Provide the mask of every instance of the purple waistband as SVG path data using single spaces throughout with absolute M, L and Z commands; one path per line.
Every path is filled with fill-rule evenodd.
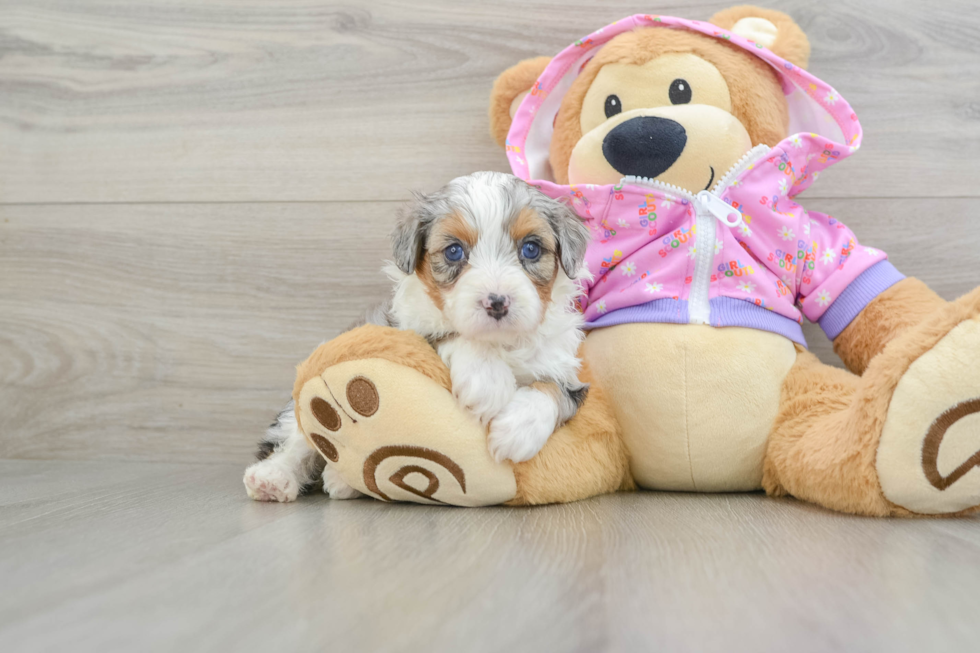
M 801 325 L 793 320 L 744 300 L 725 297 L 710 300 L 710 322 L 713 327 L 736 327 L 753 328 L 779 334 L 802 346 L 807 347 Z M 657 299 L 646 303 L 624 308 L 608 313 L 585 325 L 586 330 L 606 327 L 629 323 L 661 323 L 684 324 L 689 322 L 688 304 L 687 300 Z

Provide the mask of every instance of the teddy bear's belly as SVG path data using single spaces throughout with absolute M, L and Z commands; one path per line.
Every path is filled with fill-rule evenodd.
M 642 323 L 596 329 L 588 335 L 583 351 L 596 381 L 606 389 L 630 452 L 632 473 L 639 486 L 651 489 L 691 491 L 746 491 L 760 488 L 767 440 L 778 409 L 782 382 L 797 358 L 794 343 L 779 335 L 747 328 L 715 328 L 710 326 Z

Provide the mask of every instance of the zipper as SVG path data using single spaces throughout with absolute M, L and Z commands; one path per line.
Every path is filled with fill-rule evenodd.
M 768 145 L 761 144 L 752 148 L 733 165 L 726 174 L 722 176 L 711 190 L 712 194 L 719 195 L 731 185 L 735 178 L 747 169 L 750 165 L 755 163 L 765 155 L 769 153 L 771 149 Z
M 694 197 L 699 206 L 711 214 L 729 228 L 735 228 L 740 226 L 743 222 L 741 213 L 720 198 L 707 191 L 701 191 Z
M 710 324 L 710 303 L 709 298 L 712 266 L 717 235 L 717 220 L 732 229 L 741 225 L 743 221 L 740 213 L 720 197 L 740 174 L 771 150 L 767 145 L 760 144 L 747 152 L 722 176 L 710 191 L 705 190 L 695 194 L 671 184 L 644 177 L 626 176 L 619 183 L 644 186 L 686 198 L 696 211 L 696 230 L 694 242 L 695 254 L 695 264 L 688 301 L 689 324 Z

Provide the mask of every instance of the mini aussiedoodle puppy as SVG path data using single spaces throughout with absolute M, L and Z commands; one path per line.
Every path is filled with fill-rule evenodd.
M 488 447 L 494 459 L 521 462 L 531 458 L 542 448 L 552 433 L 577 412 L 589 389 L 576 378 L 581 364 L 577 354 L 582 339 L 581 318 L 573 303 L 580 290 L 574 279 L 587 274 L 583 261 L 590 233 L 571 209 L 509 174 L 481 172 L 455 179 L 435 193 L 417 196 L 412 208 L 401 215 L 393 235 L 394 264 L 385 269 L 396 285 L 392 300 L 368 313 L 361 322 L 412 330 L 427 338 L 450 369 L 453 392 L 458 401 L 488 426 Z M 307 443 L 298 428 L 291 402 L 280 414 L 260 445 L 259 461 L 246 470 L 244 481 L 249 495 L 256 500 L 291 501 L 323 477 L 324 491 L 334 498 L 358 497 Z

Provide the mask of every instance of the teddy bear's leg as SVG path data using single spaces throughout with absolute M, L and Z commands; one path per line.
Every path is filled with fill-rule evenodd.
M 618 431 L 602 402 L 601 390 L 585 401 L 576 418 L 553 435 L 543 450 L 533 460 L 517 465 L 494 462 L 487 449 L 486 432 L 477 419 L 459 406 L 451 393 L 450 373 L 434 350 L 416 333 L 367 325 L 344 334 L 318 348 L 308 360 L 299 366 L 294 392 L 297 420 L 307 440 L 328 460 L 328 467 L 356 490 L 382 500 L 473 506 L 504 503 L 523 504 L 568 501 L 629 486 L 626 457 Z
M 946 304 L 920 324 L 902 331 L 871 359 L 861 377 L 820 364 L 813 355 L 803 351 L 784 384 L 780 410 L 772 432 L 766 457 L 763 484 L 769 494 L 790 494 L 840 511 L 871 515 L 960 514 L 976 511 L 980 502 L 980 289 L 955 302 Z

